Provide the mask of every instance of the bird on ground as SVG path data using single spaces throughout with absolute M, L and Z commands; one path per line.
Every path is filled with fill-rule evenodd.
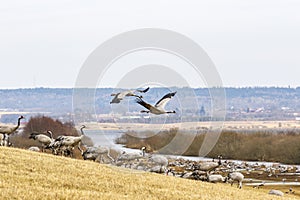
M 18 119 L 18 121 L 17 126 L 12 126 L 14 127 L 8 126 L 0 126 L 0 134 L 4 134 L 9 135 L 13 133 L 19 128 L 21 119 L 24 119 L 23 115 L 22 117 L 21 115 Z
M 59 151 L 62 155 L 70 155 L 72 158 L 73 154 L 73 150 L 76 145 L 79 150 L 80 150 L 81 154 L 83 154 L 83 150 L 80 147 L 82 140 L 85 136 L 83 130 L 83 129 L 87 127 L 84 125 L 82 125 L 80 129 L 81 133 L 81 135 L 79 136 L 61 135 L 60 135 L 48 145 L 48 148 L 51 148 L 53 152 L 53 154 L 55 154 L 57 155 Z
M 145 113 L 150 113 L 158 115 L 160 114 L 173 113 L 177 113 L 174 111 L 166 111 L 164 108 L 167 103 L 171 100 L 171 98 L 175 96 L 176 92 L 172 92 L 165 95 L 153 106 L 153 105 L 147 103 L 140 98 L 137 98 L 136 101 L 139 104 L 143 106 L 149 110 L 143 110 L 140 112 Z
M 42 133 L 31 133 L 29 137 L 29 139 L 33 139 L 38 141 L 42 146 L 42 152 L 44 152 L 46 148 L 48 148 L 49 145 L 54 141 L 53 136 L 51 131 L 47 131 L 47 132 L 50 136 L 50 137 L 45 135 Z
M 82 156 L 84 160 L 91 160 L 96 161 L 98 160 L 101 164 L 101 162 L 105 163 L 105 162 L 104 158 L 108 158 L 110 163 L 114 162 L 115 160 L 111 157 L 110 153 L 110 149 L 106 147 L 102 146 L 97 146 L 99 147 L 87 147 L 85 151 L 83 152 Z
M 208 172 L 209 174 L 209 172 L 214 170 L 220 166 L 221 166 L 222 163 L 221 162 L 222 157 L 220 154 L 218 157 L 218 162 L 211 161 L 207 161 L 200 163 L 201 164 L 197 166 L 197 169 Z
M 244 175 L 242 173 L 238 172 L 231 172 L 233 173 L 229 173 L 227 177 L 227 180 L 225 181 L 230 180 L 231 180 L 231 187 L 235 181 L 238 182 L 238 186 L 237 186 L 240 190 L 242 187 L 242 182 L 244 178 Z
M 150 88 L 149 87 L 143 90 L 135 89 L 137 90 L 129 90 L 117 93 L 110 94 L 112 95 L 110 96 L 114 96 L 114 97 L 110 103 L 110 104 L 115 103 L 120 103 L 122 99 L 128 96 L 134 96 L 139 98 L 143 98 L 143 96 L 135 94 L 135 91 L 142 93 L 146 93 Z
M 149 161 L 153 162 L 154 164 L 155 162 L 155 166 L 158 167 L 156 172 L 161 173 L 165 171 L 167 175 L 168 173 L 168 168 L 167 170 L 168 164 L 168 160 L 165 156 L 161 155 L 151 155 L 149 159 Z
M 18 121 L 17 126 L 0 126 L 0 134 L 1 134 L 0 138 L 1 142 L 0 140 L 0 146 L 10 146 L 7 144 L 10 144 L 9 139 L 9 135 L 13 133 L 19 128 L 21 119 L 24 119 L 23 115 L 22 117 L 21 115 L 18 119 Z
M 118 158 L 117 161 L 128 161 L 137 160 L 144 157 L 145 156 L 145 152 L 146 148 L 144 147 L 142 147 L 141 150 L 141 152 L 128 152 L 128 153 L 124 151 Z

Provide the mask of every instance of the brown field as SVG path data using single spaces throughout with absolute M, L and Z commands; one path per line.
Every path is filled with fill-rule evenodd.
M 215 184 L 198 181 L 189 180 L 156 174 L 136 171 L 119 168 L 88 161 L 73 159 L 19 149 L 3 147 L 0 147 L 0 199 L 207 199 L 297 199 L 297 196 L 285 194 L 284 198 L 268 195 L 269 189 L 255 189 L 251 187 L 245 187 L 241 190 L 226 184 Z

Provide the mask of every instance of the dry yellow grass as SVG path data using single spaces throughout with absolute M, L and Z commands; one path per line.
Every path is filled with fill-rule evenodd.
M 18 149 L 4 147 L 0 147 L 0 199 L 101 199 L 207 199 L 283 199 L 279 197 L 268 195 L 266 190 L 259 190 L 251 188 L 244 188 L 240 190 L 227 184 L 214 184 L 177 178 L 169 176 L 143 172 L 133 171 L 92 162 L 61 157 Z M 284 199 L 295 199 L 291 196 L 285 195 Z

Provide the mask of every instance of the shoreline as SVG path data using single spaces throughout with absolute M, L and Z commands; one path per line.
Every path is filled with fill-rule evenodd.
M 279 130 L 292 129 L 300 129 L 300 121 L 292 120 L 282 120 L 278 121 L 228 121 L 220 122 L 216 121 L 210 122 L 184 122 L 180 123 L 158 124 L 132 123 L 102 123 L 94 122 L 80 123 L 85 125 L 91 130 L 124 130 L 122 131 L 133 130 L 141 131 L 150 130 L 167 130 L 171 128 L 178 128 L 182 130 L 191 130 L 189 131 L 198 130 L 208 130 L 206 129 L 217 130 L 221 129 L 228 130 L 266 130 L 275 129 Z

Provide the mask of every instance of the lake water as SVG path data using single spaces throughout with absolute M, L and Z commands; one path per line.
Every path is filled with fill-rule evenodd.
M 123 132 L 119 131 L 111 131 L 93 130 L 85 130 L 85 134 L 93 140 L 95 146 L 102 146 L 113 147 L 115 146 L 114 142 L 114 138 L 115 139 L 121 136 Z
M 85 135 L 89 137 L 93 140 L 94 146 L 102 146 L 117 149 L 121 151 L 132 152 L 136 152 L 140 150 L 135 149 L 131 149 L 123 147 L 123 145 L 117 144 L 114 143 L 114 140 L 119 137 L 123 134 L 123 132 L 119 130 L 114 131 L 114 130 L 105 131 L 101 130 L 85 130 Z

